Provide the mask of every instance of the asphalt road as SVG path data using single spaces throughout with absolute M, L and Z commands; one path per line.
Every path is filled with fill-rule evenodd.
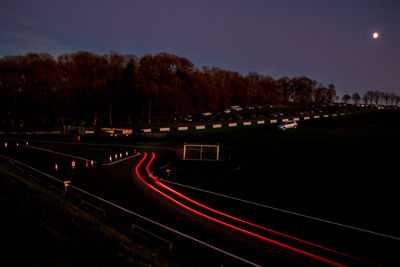
M 368 265 L 364 260 L 392 266 L 399 241 L 384 238 L 345 229 L 252 206 L 241 204 L 235 201 L 175 186 L 167 185 L 190 197 L 207 205 L 218 203 L 214 208 L 223 212 L 233 212 L 236 217 L 248 220 L 264 227 L 270 227 L 291 236 L 300 237 L 308 236 L 314 244 L 324 244 L 324 248 L 259 228 L 215 212 L 176 195 L 158 184 L 149 175 L 146 166 L 152 171 L 176 158 L 175 151 L 150 148 L 136 148 L 140 155 L 109 165 L 96 164 L 92 167 L 85 168 L 85 160 L 34 148 L 54 149 L 54 144 L 31 142 L 28 147 L 21 146 L 17 149 L 11 140 L 7 149 L 2 148 L 0 154 L 10 157 L 63 180 L 70 180 L 73 185 L 143 216 L 236 256 L 235 258 L 209 248 L 170 232 L 145 220 L 123 214 L 117 209 L 111 208 L 103 203 L 94 203 L 98 206 L 107 211 L 107 217 L 116 219 L 126 226 L 134 223 L 172 243 L 175 249 L 191 255 L 203 264 L 212 265 L 247 265 L 253 263 L 259 265 L 312 265 L 341 264 L 353 266 Z M 132 147 L 96 145 L 97 149 L 101 148 L 133 151 Z M 352 240 L 369 245 L 358 250 L 352 250 Z M 58 146 L 78 146 L 88 148 L 94 146 L 89 144 L 58 144 Z M 76 161 L 76 167 L 72 171 L 71 160 Z M 155 161 L 150 163 L 152 155 L 155 151 Z M 54 163 L 59 165 L 59 170 L 55 172 Z M 326 244 L 335 251 L 325 249 Z

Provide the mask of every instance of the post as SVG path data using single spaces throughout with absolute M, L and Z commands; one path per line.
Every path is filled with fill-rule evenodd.
M 184 147 L 183 160 L 187 159 L 186 158 L 186 144 L 184 144 Z
M 67 189 L 69 185 L 71 182 L 72 181 L 64 181 L 65 190 L 64 194 L 68 193 L 67 192 Z
M 219 142 L 217 145 L 217 162 L 219 159 Z

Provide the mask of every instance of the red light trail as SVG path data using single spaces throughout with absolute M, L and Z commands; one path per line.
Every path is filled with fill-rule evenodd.
M 276 245 L 290 250 L 326 263 L 336 266 L 346 266 L 339 263 L 322 257 L 287 245 L 282 243 L 238 227 L 217 219 L 193 209 L 180 202 L 156 188 L 143 179 L 139 172 L 139 168 L 147 157 L 147 153 L 145 152 L 143 157 L 136 167 L 135 170 L 137 177 L 147 186 L 154 191 L 176 204 L 189 211 L 216 223 L 226 226 L 241 232 Z M 218 214 L 237 221 L 284 237 L 312 246 L 347 257 L 360 261 L 365 262 L 364 260 L 354 257 L 350 255 L 327 248 L 304 240 L 281 233 L 232 216 L 211 208 L 193 200 L 167 186 L 158 180 L 150 171 L 149 167 L 155 158 L 155 154 L 152 152 L 152 157 L 146 166 L 146 170 L 150 178 L 152 178 L 155 184 L 184 199 L 198 206 Z
M 161 182 L 152 174 L 149 168 L 155 158 L 155 154 L 156 153 L 152 152 L 152 157 L 146 166 L 146 170 L 149 176 L 153 179 L 155 183 L 161 187 L 182 198 L 198 206 L 213 212 L 231 219 L 266 231 L 288 238 L 296 241 L 328 251 L 334 253 L 359 261 L 371 264 L 371 263 L 359 258 L 350 255 L 342 252 L 338 251 L 316 244 L 295 237 L 264 227 L 244 220 L 230 215 L 211 208 L 200 203 L 180 193 Z

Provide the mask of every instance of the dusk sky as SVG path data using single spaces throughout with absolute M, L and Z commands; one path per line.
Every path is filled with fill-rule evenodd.
M 142 0 L 95 0 L 91 1 L 79 0 L 45 0 L 41 1 L 21 0 L 2 0 L 0 4 L 0 57 L 7 55 L 20 55 L 29 52 L 49 53 L 55 57 L 61 54 L 88 51 L 101 55 L 113 51 L 123 54 L 133 54 L 140 57 L 148 53 L 168 52 L 187 58 L 199 68 L 203 66 L 214 66 L 239 72 L 243 74 L 253 71 L 276 78 L 300 76 L 304 75 L 327 85 L 333 82 L 339 95 L 356 92 L 362 94 L 369 89 L 400 94 L 400 1 L 378 0 L 280 0 L 273 1 L 261 0 Z M 372 39 L 373 32 L 379 32 L 379 38 Z

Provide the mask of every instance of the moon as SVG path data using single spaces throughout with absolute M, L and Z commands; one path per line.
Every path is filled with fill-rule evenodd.
M 378 32 L 374 32 L 372 35 L 373 39 L 375 39 L 379 38 L 379 33 Z

